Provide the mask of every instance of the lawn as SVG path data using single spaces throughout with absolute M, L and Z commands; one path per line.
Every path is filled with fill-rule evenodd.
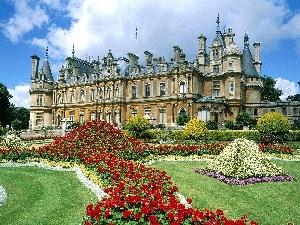
M 28 225 L 43 224 L 51 225 L 64 224 L 74 224 L 78 225 L 82 220 L 86 205 L 97 200 L 95 194 L 86 188 L 78 179 L 75 172 L 65 172 L 48 170 L 36 167 L 0 167 L 0 185 L 4 187 L 8 196 L 6 201 L 0 208 L 0 224 Z
M 261 224 L 275 224 L 282 225 L 292 221 L 295 224 L 300 224 L 300 213 L 299 215 L 300 203 L 299 199 L 300 193 L 300 181 L 287 182 L 260 183 L 244 186 L 230 186 L 210 177 L 193 172 L 195 168 L 203 167 L 206 162 L 156 162 L 150 166 L 165 171 L 172 177 L 172 181 L 178 186 L 180 192 L 186 197 L 194 199 L 192 205 L 195 208 L 203 208 L 213 210 L 218 208 L 222 209 L 229 218 L 237 218 L 246 213 L 251 220 L 257 221 Z M 273 162 L 284 169 L 286 172 L 300 180 L 300 161 L 286 161 L 274 160 Z

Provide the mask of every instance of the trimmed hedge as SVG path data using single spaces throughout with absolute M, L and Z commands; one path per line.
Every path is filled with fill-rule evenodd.
M 244 138 L 249 140 L 258 141 L 260 140 L 260 135 L 259 131 L 255 130 L 208 130 L 208 131 L 203 139 L 205 140 L 216 141 L 232 141 L 238 138 Z M 185 138 L 183 130 L 169 130 L 169 140 L 185 140 Z M 285 135 L 285 141 L 300 141 L 300 130 L 290 130 L 288 134 Z M 161 135 L 164 130 L 148 130 L 147 132 L 149 136 L 149 138 L 154 139 L 158 139 L 159 141 Z

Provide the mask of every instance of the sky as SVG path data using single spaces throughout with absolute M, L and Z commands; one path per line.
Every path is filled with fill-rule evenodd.
M 168 63 L 174 57 L 173 46 L 180 46 L 189 61 L 196 59 L 198 48 L 198 37 L 203 33 L 207 38 L 207 46 L 210 46 L 215 36 L 217 27 L 216 20 L 219 12 L 221 30 L 231 28 L 235 35 L 235 43 L 243 50 L 243 39 L 245 32 L 248 33 L 250 46 L 255 42 L 260 42 L 260 58 L 262 62 L 262 75 L 269 76 L 276 80 L 276 87 L 283 91 L 282 99 L 299 93 L 300 69 L 300 0 L 184 0 L 51 0 L 0 0 L 0 83 L 4 84 L 13 96 L 11 101 L 15 106 L 29 108 L 29 95 L 31 68 L 31 57 L 34 53 L 40 57 L 40 67 L 46 57 L 46 48 L 48 48 L 50 66 L 55 80 L 66 57 L 72 56 L 73 44 L 75 52 L 75 57 L 91 60 L 100 58 L 100 62 L 111 51 L 115 58 L 124 57 L 130 52 L 139 55 L 139 64 L 145 64 L 144 51 L 149 51 L 156 57 L 164 57 Z M 251 50 L 254 56 L 253 48 Z

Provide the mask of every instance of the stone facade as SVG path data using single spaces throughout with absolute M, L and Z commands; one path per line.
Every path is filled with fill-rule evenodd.
M 121 127 L 130 117 L 137 115 L 145 115 L 152 125 L 175 126 L 179 114 L 187 114 L 191 117 L 196 117 L 205 121 L 214 120 L 219 123 L 228 120 L 234 121 L 238 113 L 242 111 L 249 112 L 255 120 L 265 113 L 271 111 L 279 111 L 285 108 L 286 115 L 291 116 L 291 120 L 299 117 L 299 103 L 277 103 L 261 102 L 261 95 L 262 82 L 260 74 L 262 64 L 260 60 L 259 52 L 260 43 L 254 42 L 254 59 L 249 48 L 249 39 L 246 33 L 244 37 L 244 49 L 241 51 L 234 41 L 234 34 L 231 29 L 224 33 L 220 32 L 218 19 L 217 24 L 216 36 L 207 50 L 207 38 L 203 35 L 199 35 L 198 57 L 192 62 L 188 62 L 182 49 L 177 46 L 173 46 L 174 56 L 169 63 L 162 57 L 154 58 L 152 53 L 145 51 L 144 65 L 139 65 L 139 57 L 132 53 L 128 53 L 128 58 L 115 58 L 110 50 L 101 65 L 100 60 L 83 60 L 75 57 L 74 46 L 71 58 L 67 56 L 65 64 L 61 67 L 57 81 L 54 81 L 48 60 L 48 49 L 46 53 L 46 58 L 39 72 L 39 56 L 32 55 L 32 69 L 30 94 L 31 98 L 30 117 L 33 129 L 38 129 L 42 126 L 60 127 L 64 118 L 77 122 L 83 122 L 95 119 L 102 119 Z

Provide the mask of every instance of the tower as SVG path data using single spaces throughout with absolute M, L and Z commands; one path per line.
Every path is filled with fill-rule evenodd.
M 48 60 L 48 47 L 46 50 L 46 58 L 44 62 L 40 71 L 38 73 L 39 66 L 39 62 L 40 58 L 36 55 L 31 56 L 32 60 L 31 86 L 29 91 L 30 95 L 30 119 L 31 129 L 35 130 L 39 130 L 44 126 L 52 126 L 52 113 L 53 91 L 53 84 L 54 82 L 50 67 Z

